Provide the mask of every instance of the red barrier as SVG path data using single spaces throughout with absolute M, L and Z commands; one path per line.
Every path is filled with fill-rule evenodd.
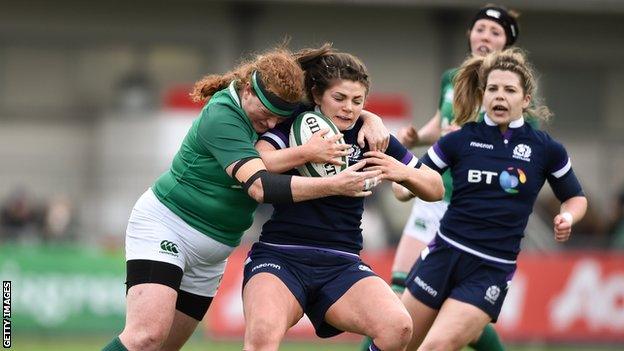
M 537 339 L 551 341 L 580 342 L 624 342 L 624 254 L 597 253 L 534 254 L 521 254 L 518 270 L 514 278 L 499 321 L 496 326 L 505 340 L 520 340 Z
M 566 342 L 624 342 L 624 254 L 600 253 L 526 254 L 521 255 L 516 273 L 496 327 L 505 341 L 519 341 L 536 340 Z M 248 248 L 242 246 L 230 258 L 222 284 L 205 320 L 206 329 L 211 337 L 240 338 L 244 335 L 244 323 L 241 297 L 242 267 Z M 388 279 L 394 251 L 364 252 L 363 257 L 383 279 Z M 292 338 L 316 338 L 309 320 L 305 318 L 287 334 Z M 346 335 L 341 338 L 354 338 Z

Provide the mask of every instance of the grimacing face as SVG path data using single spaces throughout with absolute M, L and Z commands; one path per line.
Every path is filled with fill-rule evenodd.
M 260 134 L 265 132 L 274 127 L 285 119 L 285 118 L 276 115 L 269 111 L 262 103 L 258 97 L 254 94 L 250 85 L 246 83 L 241 95 L 241 106 L 249 118 L 255 131 Z
M 329 117 L 339 130 L 345 130 L 352 126 L 358 119 L 362 111 L 366 97 L 366 87 L 360 82 L 350 80 L 340 79 L 331 84 L 320 96 L 314 93 L 314 103 L 319 106 L 321 111 L 325 116 Z
M 522 117 L 523 110 L 528 107 L 531 100 L 531 96 L 525 93 L 522 85 L 520 76 L 515 72 L 503 70 L 494 70 L 489 73 L 483 97 L 483 105 L 488 116 L 498 125 L 504 125 L 508 124 L 512 121 Z
M 506 34 L 503 27 L 494 21 L 486 19 L 480 19 L 476 21 L 469 34 L 469 40 L 471 52 L 473 56 L 484 56 L 492 52 L 504 50 L 506 42 Z

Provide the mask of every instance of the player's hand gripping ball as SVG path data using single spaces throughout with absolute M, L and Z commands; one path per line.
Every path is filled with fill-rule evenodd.
M 329 129 L 329 132 L 322 137 L 329 138 L 341 133 L 331 120 L 322 114 L 314 112 L 306 112 L 299 115 L 292 124 L 289 136 L 289 144 L 292 146 L 300 146 L 305 144 L 312 138 L 313 134 L 318 132 L 323 129 Z M 301 175 L 311 177 L 325 177 L 335 175 L 348 167 L 348 156 L 341 156 L 342 166 L 329 163 L 313 163 L 309 162 L 296 168 Z M 336 143 L 345 144 L 344 139 L 340 138 Z

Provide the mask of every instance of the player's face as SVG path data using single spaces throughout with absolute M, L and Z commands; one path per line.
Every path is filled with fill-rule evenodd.
M 362 83 L 349 80 L 338 80 L 325 90 L 321 96 L 314 96 L 315 103 L 320 107 L 321 112 L 332 120 L 339 130 L 345 130 L 352 126 L 358 119 L 363 108 L 366 96 L 366 88 Z
M 505 125 L 514 120 L 522 117 L 523 109 L 527 108 L 531 99 L 530 95 L 525 95 L 521 83 L 520 76 L 516 73 L 510 71 L 494 70 L 489 73 L 483 97 L 483 106 L 485 107 L 487 115 L 498 125 Z
M 469 39 L 470 43 L 471 53 L 476 56 L 484 56 L 495 51 L 500 51 L 504 48 L 506 41 L 506 35 L 503 27 L 494 21 L 486 19 L 481 19 L 476 21 L 470 32 Z
M 241 104 L 243 109 L 249 118 L 255 131 L 258 133 L 263 133 L 276 126 L 276 125 L 285 119 L 272 113 L 265 107 L 257 96 L 252 92 L 251 88 L 248 84 L 243 90 L 241 98 Z

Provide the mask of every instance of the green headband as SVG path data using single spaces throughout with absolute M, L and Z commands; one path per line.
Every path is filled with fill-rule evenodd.
M 276 115 L 283 117 L 290 117 L 299 105 L 298 103 L 292 103 L 284 100 L 266 89 L 263 83 L 260 75 L 257 71 L 253 71 L 251 78 L 253 89 L 264 106 L 271 112 Z

